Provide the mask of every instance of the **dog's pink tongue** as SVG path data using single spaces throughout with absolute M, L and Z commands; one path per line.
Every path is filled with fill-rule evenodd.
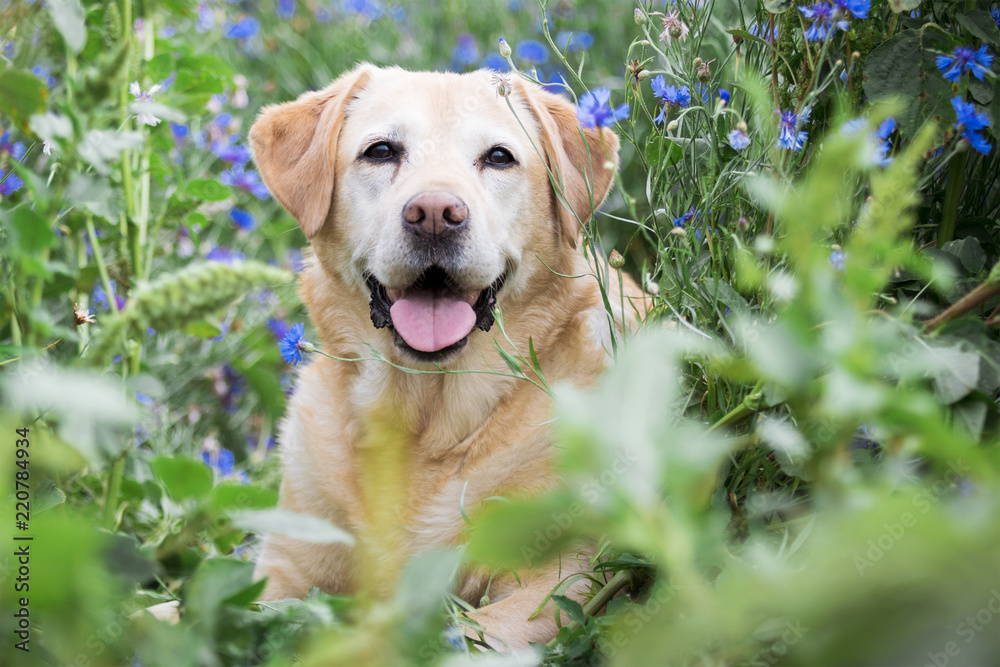
M 450 296 L 436 296 L 430 291 L 406 295 L 397 300 L 389 309 L 394 328 L 410 347 L 423 352 L 435 352 L 458 342 L 470 334 L 476 324 L 476 316 L 469 303 Z

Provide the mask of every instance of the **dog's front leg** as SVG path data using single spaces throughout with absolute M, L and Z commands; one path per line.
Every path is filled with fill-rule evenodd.
M 555 618 L 555 605 L 550 599 L 541 611 L 529 620 L 552 590 L 570 575 L 585 570 L 576 560 L 564 557 L 561 564 L 557 561 L 544 569 L 519 573 L 520 584 L 513 575 L 496 576 L 490 588 L 490 603 L 482 607 L 474 614 L 470 614 L 470 619 L 482 626 L 486 643 L 498 651 L 502 651 L 527 648 L 530 643 L 546 643 L 556 636 L 558 628 Z M 583 603 L 583 594 L 589 589 L 588 580 L 579 578 L 561 594 Z M 564 625 L 570 621 L 561 611 L 560 623 Z M 476 637 L 476 633 L 470 629 L 469 636 Z

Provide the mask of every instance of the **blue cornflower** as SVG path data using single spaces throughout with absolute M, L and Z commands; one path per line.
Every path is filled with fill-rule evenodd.
M 779 34 L 779 26 L 776 20 L 770 27 L 766 25 L 762 25 L 755 22 L 748 27 L 748 33 L 765 41 L 773 42 L 777 41 Z
M 31 70 L 32 74 L 46 83 L 47 87 L 51 88 L 56 83 L 56 79 L 50 74 L 50 70 L 48 67 L 41 65 L 34 65 Z
M 849 14 L 858 19 L 867 19 L 870 6 L 870 0 L 833 0 L 837 10 L 843 13 L 844 15 Z
M 235 164 L 230 169 L 222 172 L 219 179 L 222 184 L 248 191 L 259 199 L 263 200 L 269 198 L 269 192 L 266 186 L 260 180 L 256 171 L 252 170 L 246 171 L 243 165 Z
M 162 39 L 170 39 L 176 34 L 177 30 L 175 26 L 168 25 L 161 28 L 159 37 Z
M 234 208 L 229 211 L 229 216 L 232 222 L 240 229 L 244 231 L 252 231 L 256 226 L 256 222 L 254 216 L 249 212 L 244 209 L 238 208 Z
M 541 42 L 534 40 L 525 40 L 517 45 L 515 52 L 517 58 L 528 62 L 538 64 L 546 62 L 548 58 L 548 52 L 546 47 Z
M 455 45 L 452 50 L 451 55 L 453 64 L 461 68 L 474 64 L 479 60 L 479 50 L 474 36 L 469 33 L 461 33 L 458 37 Z
M 19 162 L 24 156 L 26 151 L 24 144 L 20 141 L 16 142 L 11 142 L 11 138 L 9 130 L 4 130 L 0 138 L 0 153 L 6 153 Z
M 333 19 L 333 14 L 327 7 L 320 5 L 314 9 L 314 17 L 319 23 L 324 24 L 331 22 Z
M 955 128 L 961 131 L 961 136 L 968 141 L 973 149 L 983 154 L 988 154 L 992 148 L 984 136 L 977 133 L 991 126 L 991 120 L 986 113 L 976 113 L 974 103 L 964 103 L 961 98 L 956 96 L 951 101 L 957 116 Z
M 627 102 L 615 109 L 610 106 L 610 91 L 606 88 L 598 88 L 583 94 L 580 98 L 577 113 L 578 120 L 585 127 L 594 128 L 611 126 L 616 121 L 623 120 L 628 117 L 629 109 Z
M 848 26 L 847 22 L 843 20 L 835 20 L 835 9 L 829 2 L 818 2 L 810 7 L 798 6 L 804 16 L 812 21 L 804 36 L 809 41 L 824 41 L 833 30 L 835 25 L 842 30 L 846 30 Z
M 225 247 L 213 247 L 205 257 L 206 261 L 214 261 L 230 265 L 235 263 L 244 261 L 244 254 Z
M 11 171 L 12 172 L 6 172 L 0 168 L 0 195 L 7 196 L 21 189 L 24 185 L 23 180 Z
M 693 219 L 697 221 L 700 217 L 700 211 L 697 211 L 692 205 L 687 212 L 678 217 L 673 220 L 674 227 L 682 227 L 686 223 Z
M 285 337 L 289 330 L 290 326 L 285 320 L 278 318 L 272 318 L 268 318 L 267 325 L 274 336 L 279 341 Z
M 195 23 L 195 30 L 199 33 L 204 33 L 212 29 L 215 25 L 215 19 L 213 10 L 205 1 L 198 4 L 197 13 L 197 17 Z
M 315 349 L 311 343 L 303 338 L 304 334 L 304 324 L 300 323 L 296 323 L 291 326 L 279 344 L 279 348 L 281 355 L 286 362 L 292 365 L 297 365 L 302 359 L 301 352 L 313 352 Z
M 583 31 L 560 31 L 555 38 L 555 43 L 560 50 L 568 52 L 574 52 L 591 48 L 594 42 L 594 38 L 591 33 Z
M 872 157 L 872 163 L 885 167 L 892 163 L 893 158 L 888 156 L 891 145 L 888 139 L 897 127 L 894 118 L 888 118 L 879 125 L 875 130 L 871 132 L 868 118 L 857 118 L 845 122 L 840 130 L 840 134 L 847 136 L 852 136 L 866 131 L 870 139 L 875 145 L 875 153 Z
M 978 80 L 983 80 L 985 74 L 990 68 L 994 56 L 987 53 L 987 46 L 983 45 L 977 50 L 973 50 L 971 46 L 955 47 L 951 56 L 941 55 L 937 56 L 936 63 L 944 78 L 953 83 L 958 83 L 963 72 L 970 71 Z
M 775 113 L 780 115 L 779 135 L 777 141 L 778 148 L 796 151 L 800 151 L 803 147 L 803 143 L 807 138 L 807 132 L 797 129 L 809 119 L 810 109 L 804 109 L 798 116 L 793 110 L 783 111 L 775 109 Z
M 227 24 L 224 34 L 227 39 L 248 39 L 257 35 L 260 29 L 260 24 L 259 20 L 253 17 L 244 17 L 234 23 Z
M 169 124 L 172 136 L 175 142 L 175 146 L 179 148 L 188 138 L 190 131 L 188 126 L 184 124 L 180 124 L 171 122 Z
M 110 303 L 107 294 L 101 285 L 97 284 L 92 291 L 91 298 L 93 302 L 105 310 L 110 309 Z M 125 298 L 121 295 L 117 293 L 117 286 L 115 280 L 111 279 L 109 282 L 112 294 L 118 311 L 122 310 L 126 304 Z
M 347 13 L 357 14 L 369 21 L 377 21 L 384 13 L 384 5 L 376 0 L 343 0 L 342 4 L 343 10 Z
M 747 133 L 747 126 L 742 120 L 737 124 L 737 128 L 730 132 L 728 136 L 728 140 L 731 147 L 735 150 L 739 151 L 743 150 L 749 146 L 751 141 Z
M 719 89 L 719 96 L 721 100 L 724 107 L 729 105 L 731 99 L 731 95 L 729 91 L 725 89 Z
M 995 22 L 998 29 L 1000 29 L 1000 7 L 995 6 L 990 8 L 990 12 Z
M 663 106 L 660 111 L 654 122 L 659 123 L 663 122 L 668 109 L 686 107 L 690 105 L 691 100 L 689 88 L 685 85 L 678 88 L 672 85 L 667 85 L 663 76 L 661 75 L 654 78 L 651 82 L 651 86 L 654 93 L 660 100 Z
M 510 70 L 510 66 L 507 60 L 498 52 L 491 52 L 483 59 L 483 67 L 486 68 L 502 72 L 506 72 Z
M 276 5 L 276 13 L 279 19 L 285 20 L 290 19 L 294 16 L 296 9 L 296 0 L 277 0 Z
M 234 471 L 234 456 L 232 452 L 224 448 L 220 448 L 216 451 L 206 450 L 202 452 L 202 459 L 204 463 L 217 472 L 220 477 L 228 477 L 233 475 Z
M 235 133 L 228 137 L 228 141 L 213 141 L 211 147 L 211 152 L 221 159 L 232 164 L 245 165 L 251 158 L 251 154 L 248 147 L 239 143 L 241 137 Z
M 5 57 L 9 59 L 13 59 L 16 54 L 16 48 L 12 41 L 1 41 L 0 51 Z
M 831 253 L 828 259 L 829 264 L 835 271 L 840 272 L 844 270 L 846 265 L 847 254 L 839 249 L 834 249 Z

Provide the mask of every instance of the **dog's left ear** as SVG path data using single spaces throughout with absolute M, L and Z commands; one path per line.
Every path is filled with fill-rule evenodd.
M 264 182 L 275 197 L 298 221 L 307 238 L 311 239 L 319 232 L 329 213 L 333 191 L 337 140 L 347 105 L 357 91 L 369 80 L 373 66 L 363 65 L 343 75 L 323 90 L 303 94 L 295 101 L 264 108 L 250 130 L 249 138 L 255 160 Z
M 581 230 L 604 200 L 610 190 L 618 163 L 619 140 L 614 132 L 606 128 L 591 129 L 582 127 L 578 120 L 575 107 L 560 96 L 548 92 L 538 86 L 517 81 L 515 86 L 540 124 L 542 150 L 555 183 L 553 188 L 556 212 L 563 236 L 575 247 Z

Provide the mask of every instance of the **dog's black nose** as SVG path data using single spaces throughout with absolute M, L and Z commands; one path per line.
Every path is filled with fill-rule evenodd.
M 435 240 L 444 238 L 461 229 L 466 225 L 468 217 L 468 207 L 460 198 L 446 191 L 429 191 L 419 193 L 411 198 L 404 206 L 402 214 L 404 226 L 420 236 Z

